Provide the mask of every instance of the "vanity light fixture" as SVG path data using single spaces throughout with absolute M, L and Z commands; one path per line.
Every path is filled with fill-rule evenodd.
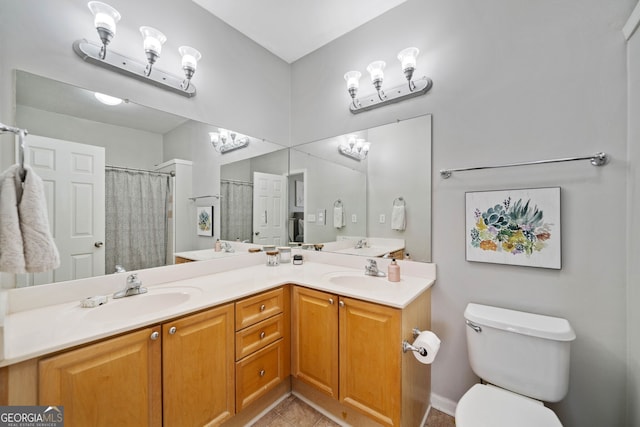
M 408 82 L 408 85 L 400 85 L 387 90 L 386 94 L 382 89 L 382 84 L 384 80 L 384 69 L 386 65 L 385 61 L 380 60 L 372 62 L 368 65 L 367 70 L 370 74 L 372 84 L 376 90 L 378 96 L 371 96 L 356 98 L 359 85 L 359 80 L 361 73 L 357 71 L 350 71 L 343 76 L 347 82 L 347 89 L 352 99 L 350 107 L 350 111 L 354 114 L 369 110 L 400 101 L 425 94 L 431 89 L 433 83 L 431 79 L 422 77 L 413 81 L 413 76 L 416 66 L 419 49 L 414 47 L 404 49 L 398 53 L 397 57 L 401 64 L 403 71 Z
M 243 148 L 248 146 L 250 141 L 249 137 L 238 133 L 221 128 L 219 128 L 218 132 L 209 132 L 211 143 L 216 151 L 224 154 L 237 149 Z
M 137 79 L 188 97 L 194 97 L 197 89 L 190 83 L 197 67 L 197 63 L 203 56 L 195 49 L 188 46 L 182 46 L 178 49 L 180 53 L 184 78 L 155 68 L 154 65 L 160 56 L 163 44 L 168 40 L 163 33 L 152 27 L 146 26 L 139 27 L 143 38 L 143 47 L 147 62 L 138 61 L 110 50 L 107 55 L 107 46 L 112 40 L 116 33 L 116 24 L 121 18 L 120 13 L 108 4 L 96 1 L 90 1 L 88 6 L 94 16 L 94 23 L 102 44 L 96 44 L 83 39 L 74 42 L 73 48 L 77 55 L 85 61 Z
M 365 139 L 359 138 L 355 135 L 349 135 L 346 143 L 341 143 L 338 148 L 339 152 L 344 155 L 350 157 L 359 161 L 366 159 L 370 148 L 370 142 L 367 142 Z

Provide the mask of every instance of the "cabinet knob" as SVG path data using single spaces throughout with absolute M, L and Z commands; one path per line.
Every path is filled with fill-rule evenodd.
M 158 339 L 160 335 L 159 332 L 155 331 L 150 335 L 150 339 L 152 340 L 156 340 Z
M 328 301 L 330 305 L 333 305 L 334 304 L 334 300 L 331 298 L 329 298 Z
M 260 307 L 260 310 L 261 312 L 265 310 L 266 308 L 266 307 L 263 303 Z
M 263 369 L 259 371 L 259 375 L 260 377 L 264 377 L 265 373 L 266 373 L 264 369 Z
M 172 335 L 176 333 L 177 329 L 176 327 L 171 327 L 169 330 L 169 334 Z
M 266 335 L 264 331 L 263 330 L 260 334 L 260 339 L 264 339 Z
M 341 307 L 345 307 L 345 305 L 344 301 L 339 301 L 339 306 Z

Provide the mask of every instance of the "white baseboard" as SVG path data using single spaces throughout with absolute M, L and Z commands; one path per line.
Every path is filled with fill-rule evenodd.
M 434 408 L 451 416 L 455 416 L 456 406 L 457 406 L 457 402 L 434 393 L 431 393 L 431 406 Z

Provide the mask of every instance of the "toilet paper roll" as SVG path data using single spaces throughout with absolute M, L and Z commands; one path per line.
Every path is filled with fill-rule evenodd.
M 437 335 L 431 331 L 422 331 L 414 341 L 413 345 L 418 348 L 422 347 L 427 350 L 427 355 L 423 356 L 418 352 L 413 352 L 414 356 L 420 363 L 427 364 L 431 364 L 434 360 L 436 356 L 440 346 L 441 341 Z

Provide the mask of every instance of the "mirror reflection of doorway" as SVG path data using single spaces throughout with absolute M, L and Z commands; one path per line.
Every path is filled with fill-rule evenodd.
M 253 201 L 253 243 L 264 245 L 271 245 L 282 246 L 287 243 L 287 234 L 285 228 L 285 216 L 287 211 L 286 202 L 286 177 L 282 175 L 270 174 L 258 172 L 254 172 L 253 177 L 254 184 Z
M 289 205 L 288 232 L 289 243 L 304 243 L 304 230 L 305 182 L 305 175 L 303 171 L 299 173 L 293 173 L 289 175 L 289 187 L 291 190 Z

